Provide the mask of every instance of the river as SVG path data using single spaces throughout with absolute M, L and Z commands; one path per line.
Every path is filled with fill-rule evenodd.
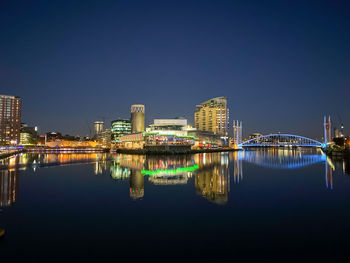
M 320 150 L 301 149 L 271 149 L 264 150 L 183 155 L 152 156 L 113 154 L 20 154 L 0 161 L 0 229 L 5 230 L 5 234 L 0 240 L 0 260 L 7 262 L 33 260 L 50 262 L 55 261 L 108 261 L 159 259 L 167 260 L 172 259 L 220 260 L 228 257 L 232 261 L 254 261 L 305 262 L 325 260 L 333 262 L 350 260 L 348 251 L 350 231 L 350 187 L 349 162 L 328 159 Z

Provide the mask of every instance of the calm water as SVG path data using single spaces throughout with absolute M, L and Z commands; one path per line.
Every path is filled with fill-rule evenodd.
M 33 155 L 25 154 L 0 161 L 0 228 L 6 229 L 6 235 L 0 241 L 0 262 L 9 262 L 34 260 L 59 261 L 89 260 L 108 261 L 159 259 L 166 261 L 176 258 L 183 260 L 194 258 L 196 262 L 205 259 L 219 260 L 225 258 L 236 262 L 266 260 L 307 262 L 326 259 L 330 262 L 350 261 L 350 189 L 349 162 L 331 160 L 316 150 L 263 150 L 257 151 L 170 156 L 153 156 L 86 154 Z

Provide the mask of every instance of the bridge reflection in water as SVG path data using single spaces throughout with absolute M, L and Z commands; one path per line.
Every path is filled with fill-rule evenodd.
M 242 160 L 262 167 L 274 169 L 295 169 L 305 167 L 319 163 L 324 163 L 325 167 L 325 179 L 327 188 L 333 189 L 333 171 L 335 167 L 331 159 L 324 154 L 321 150 L 318 150 L 317 153 L 309 154 L 305 153 L 302 149 L 287 150 L 275 149 L 269 149 L 267 150 L 247 151 L 243 151 L 239 152 L 238 157 L 239 160 Z
M 85 163 L 93 163 L 94 174 L 99 175 L 109 173 L 113 180 L 129 180 L 130 186 L 130 196 L 133 200 L 145 197 L 145 181 L 157 186 L 184 185 L 193 182 L 196 193 L 216 204 L 224 204 L 228 201 L 230 189 L 230 183 L 239 184 L 243 179 L 243 164 L 248 163 L 271 169 L 295 169 L 321 163 L 325 165 L 325 184 L 328 189 L 333 189 L 333 171 L 336 165 L 319 150 L 311 152 L 300 149 L 262 149 L 254 151 L 242 151 L 226 153 L 206 153 L 191 155 L 153 156 L 114 154 L 40 154 L 22 154 L 6 159 L 0 160 L 0 206 L 8 206 L 17 201 L 18 175 L 20 170 L 31 169 L 35 170 L 41 167 L 56 165 L 67 165 Z M 343 171 L 349 171 L 349 164 L 342 163 Z

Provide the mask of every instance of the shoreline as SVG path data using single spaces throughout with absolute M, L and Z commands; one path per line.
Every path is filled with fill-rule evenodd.
M 88 150 L 84 149 L 58 149 L 52 148 L 32 149 L 23 149 L 11 152 L 5 153 L 0 154 L 0 159 L 4 159 L 20 153 L 47 154 L 60 154 L 65 153 L 69 154 L 74 153 L 78 154 L 89 153 L 117 153 L 124 154 L 147 155 L 166 155 L 189 154 L 205 153 L 224 152 L 229 152 L 240 151 L 241 149 L 226 148 L 206 149 L 190 149 L 186 148 L 180 149 L 173 149 L 169 148 L 163 149 L 127 149 L 119 148 L 114 150 L 106 149 L 95 149 L 97 150 L 91 149 Z
M 21 153 L 26 152 L 26 149 L 19 149 L 21 150 L 16 150 L 12 152 L 10 152 L 0 153 L 0 159 L 4 159 L 13 155 L 15 155 Z
M 240 151 L 240 149 L 227 148 L 207 149 L 184 149 L 180 150 L 170 149 L 159 150 L 141 149 L 124 149 L 120 148 L 113 152 L 118 153 L 125 154 L 146 155 L 167 155 L 188 154 L 206 153 L 221 152 Z
M 333 157 L 337 157 L 350 158 L 350 149 L 340 149 L 332 148 L 328 148 L 322 151 L 328 156 Z

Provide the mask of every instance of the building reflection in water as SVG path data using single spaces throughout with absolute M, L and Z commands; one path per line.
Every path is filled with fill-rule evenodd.
M 192 156 L 188 155 L 180 155 L 176 156 L 159 156 L 161 157 L 151 156 L 147 157 L 145 163 L 144 170 L 142 170 L 142 174 L 149 175 L 148 178 L 149 181 L 156 185 L 180 185 L 187 184 L 189 178 L 191 178 L 193 173 L 198 167 L 195 163 Z
M 122 166 L 118 162 L 114 161 L 111 164 L 110 169 L 110 173 L 112 178 L 116 180 L 122 180 L 127 179 L 130 177 L 131 171 L 130 169 Z
M 205 153 L 190 155 L 151 156 L 119 154 L 114 155 L 97 153 L 83 154 L 22 154 L 1 160 L 0 161 L 0 205 L 9 206 L 17 200 L 18 176 L 18 170 L 30 167 L 34 169 L 41 167 L 53 165 L 61 165 L 81 163 L 93 163 L 94 174 L 105 174 L 108 170 L 112 179 L 119 180 L 130 179 L 130 198 L 137 199 L 144 197 L 145 191 L 145 180 L 155 185 L 184 185 L 193 180 L 196 193 L 210 201 L 217 204 L 227 204 L 230 190 L 230 170 L 233 177 L 232 182 L 236 184 L 241 182 L 243 178 L 243 162 L 251 163 L 258 166 L 276 169 L 294 169 L 320 163 L 325 163 L 325 180 L 327 189 L 333 189 L 333 172 L 336 167 L 349 174 L 349 160 L 329 158 L 319 152 L 302 149 L 267 149 L 265 150 L 250 150 L 227 153 Z
M 217 204 L 226 204 L 228 201 L 228 194 L 230 189 L 230 185 L 228 163 L 228 153 L 207 154 L 205 153 L 197 155 L 200 169 L 196 171 L 195 180 L 195 188 L 197 193 L 205 198 L 210 201 Z
M 143 197 L 144 195 L 144 176 L 142 175 L 140 170 L 131 170 L 130 181 L 130 197 L 133 199 L 139 199 Z
M 19 176 L 19 170 L 17 166 L 15 164 L 19 162 L 20 155 L 15 155 L 1 160 L 3 165 L 5 162 L 8 166 L 8 168 L 6 169 L 1 169 L 0 172 L 0 207 L 3 207 L 10 206 L 17 201 L 18 188 L 19 184 L 18 180 Z
M 333 163 L 330 158 L 327 157 L 327 160 L 325 162 L 325 176 L 326 188 L 333 190 L 333 171 L 335 168 L 334 164 Z
M 233 154 L 233 165 L 234 163 L 233 172 L 233 180 L 235 184 L 236 184 L 242 181 L 243 177 L 243 171 L 242 160 L 244 157 L 244 151 L 235 151 Z
M 0 170 L 0 207 L 10 206 L 17 201 L 18 185 L 18 176 L 19 174 L 18 169 L 9 169 L 7 170 Z

